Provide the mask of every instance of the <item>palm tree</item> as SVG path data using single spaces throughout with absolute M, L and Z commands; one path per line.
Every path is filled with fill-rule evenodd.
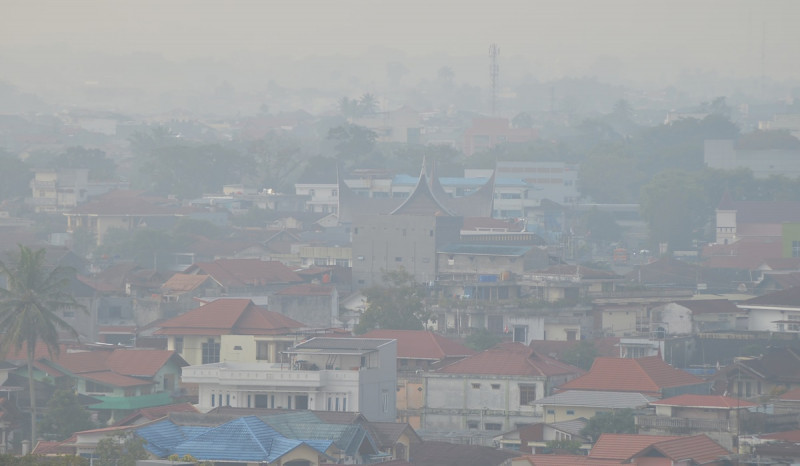
M 75 272 L 72 268 L 60 266 L 52 268 L 45 264 L 45 249 L 34 250 L 19 244 L 19 253 L 10 263 L 0 262 L 0 273 L 7 279 L 6 288 L 0 288 L 0 328 L 4 333 L 0 342 L 0 353 L 5 354 L 10 350 L 25 351 L 29 384 L 31 417 L 31 447 L 36 440 L 36 400 L 34 388 L 33 366 L 37 342 L 43 342 L 51 356 L 59 352 L 59 330 L 67 331 L 77 338 L 77 331 L 57 315 L 56 311 L 68 308 L 75 309 L 84 309 L 67 290 L 68 285 Z

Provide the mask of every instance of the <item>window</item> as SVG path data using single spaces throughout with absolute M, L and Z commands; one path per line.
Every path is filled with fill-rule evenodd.
M 390 412 L 389 411 L 389 397 L 388 390 L 383 389 L 385 390 L 382 390 L 382 408 L 384 413 Z
M 792 240 L 792 257 L 800 257 L 800 241 L 796 240 Z
M 395 262 L 402 262 L 402 257 L 395 257 Z
M 231 406 L 230 401 L 230 394 L 226 394 L 226 406 Z
M 213 394 L 211 394 L 211 407 L 215 407 L 216 406 L 215 403 L 215 395 Z
M 468 429 L 478 429 L 479 427 L 479 421 L 475 420 L 469 420 L 468 419 L 467 424 Z
M 86 391 L 93 393 L 109 393 L 113 392 L 112 388 L 108 386 L 88 380 L 84 383 L 86 384 Z
M 551 409 L 548 409 L 547 412 L 548 415 L 553 415 L 555 414 L 555 410 Z
M 500 384 L 491 384 L 491 388 L 494 390 L 499 390 L 500 388 Z
M 569 415 L 573 415 L 575 414 L 574 410 L 566 410 L 566 414 Z
M 502 430 L 502 424 L 498 423 L 485 423 L 485 430 L 495 431 L 499 431 Z
M 184 342 L 183 337 L 175 337 L 174 342 L 174 350 L 178 353 L 182 353 L 183 351 Z
M 472 383 L 471 385 L 472 389 L 480 389 L 481 385 L 480 383 Z
M 74 318 L 74 311 L 70 309 L 66 309 L 62 311 L 62 317 L 65 318 Z
M 255 408 L 268 408 L 268 395 L 259 394 L 255 394 Z
M 214 339 L 208 339 L 208 341 L 202 344 L 202 364 L 216 363 L 220 361 L 220 344 L 215 342 Z
M 533 403 L 536 399 L 536 384 L 519 384 L 520 401 L 520 405 L 529 405 Z
M 262 361 L 269 360 L 269 342 L 265 341 L 259 341 L 255 344 L 257 345 L 257 350 L 256 359 Z
M 346 402 L 346 397 L 343 397 L 342 400 L 342 411 L 347 411 Z

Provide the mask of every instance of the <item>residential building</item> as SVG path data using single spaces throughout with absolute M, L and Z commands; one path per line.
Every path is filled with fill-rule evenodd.
M 740 302 L 737 306 L 748 314 L 748 330 L 800 334 L 800 285 L 792 288 L 769 293 Z
M 269 294 L 291 285 L 302 283 L 303 279 L 291 269 L 279 261 L 265 261 L 257 259 L 220 259 L 212 262 L 197 262 L 187 268 L 183 273 L 193 275 L 209 275 L 217 282 L 223 286 L 224 293 L 229 295 L 252 296 L 260 294 Z
M 636 392 L 646 396 L 658 398 L 674 396 L 685 393 L 708 394 L 711 384 L 682 370 L 674 368 L 662 360 L 661 356 L 651 356 L 639 358 L 614 358 L 600 357 L 596 358 L 589 372 L 579 377 L 558 386 L 559 391 L 574 390 L 625 392 Z
M 420 426 L 421 414 L 425 398 L 425 385 L 422 373 L 429 371 L 475 354 L 474 351 L 453 340 L 431 331 L 411 330 L 375 329 L 360 336 L 364 338 L 374 338 L 395 339 L 397 343 L 397 367 L 398 371 L 397 384 L 397 404 L 398 422 L 406 422 L 417 430 Z
M 733 363 L 721 369 L 711 379 L 713 383 L 714 394 L 732 396 L 755 401 L 766 395 L 773 396 L 800 387 L 800 351 L 792 347 L 770 347 L 766 353 L 758 357 L 744 357 L 734 358 Z
M 191 365 L 205 364 L 231 360 L 233 361 L 273 363 L 281 361 L 281 352 L 295 343 L 299 337 L 298 332 L 307 326 L 283 315 L 255 305 L 250 299 L 230 298 L 215 300 L 159 324 L 159 328 L 154 334 L 166 336 L 168 349 L 176 351 Z
M 612 392 L 600 391 L 566 390 L 537 400 L 533 403 L 537 409 L 537 414 L 541 415 L 544 422 L 554 423 L 562 421 L 568 421 L 581 418 L 589 419 L 602 412 L 612 412 L 623 409 L 635 409 L 644 407 L 656 398 L 649 397 L 637 392 Z
M 508 178 L 521 179 L 528 187 L 525 193 L 524 202 L 520 205 L 522 212 L 522 217 L 529 217 L 529 213 L 538 206 L 545 199 L 561 205 L 572 206 L 576 204 L 580 196 L 578 183 L 579 169 L 578 165 L 562 162 L 533 162 L 511 161 L 498 161 L 496 165 L 496 176 L 498 180 Z M 499 193 L 498 205 L 503 206 L 502 200 L 503 196 Z
M 552 389 L 582 374 L 582 370 L 536 352 L 521 343 L 505 343 L 463 359 L 433 372 L 423 372 L 425 398 L 422 414 L 420 430 L 423 437 L 434 436 L 438 433 L 458 431 L 474 437 L 476 442 L 488 442 L 500 432 L 513 429 L 520 425 L 542 420 L 537 416 L 534 402 L 550 393 Z
M 685 394 L 664 399 L 651 401 L 648 405 L 655 410 L 650 414 L 637 414 L 636 419 L 637 430 L 641 434 L 669 435 L 674 434 L 686 435 L 705 434 L 724 447 L 730 450 L 738 449 L 738 437 L 742 431 L 741 427 L 742 419 L 743 412 L 760 405 L 748 401 L 725 396 Z
M 695 299 L 693 300 L 681 300 L 659 306 L 651 309 L 650 313 L 652 329 L 662 328 L 671 335 L 691 335 L 699 333 L 722 331 L 747 330 L 748 314 L 729 299 Z
M 791 178 L 796 178 L 800 176 L 800 152 L 796 149 L 752 149 L 737 147 L 735 140 L 706 140 L 704 147 L 704 164 L 710 168 L 724 170 L 732 170 L 743 168 L 751 170 L 756 178 L 765 179 L 771 176 L 785 176 Z
M 269 308 L 303 324 L 308 327 L 327 329 L 340 328 L 344 325 L 339 319 L 339 295 L 336 287 L 326 284 L 303 283 L 286 287 L 272 295 L 269 300 Z
M 558 452 L 547 446 L 550 442 L 567 441 L 576 441 L 581 444 L 580 449 L 588 453 L 592 445 L 589 439 L 579 434 L 588 422 L 584 417 L 572 420 L 548 423 L 542 422 L 523 426 L 494 438 L 500 447 L 515 450 L 526 453 L 539 454 L 550 454 Z
M 464 154 L 469 157 L 477 152 L 487 150 L 498 145 L 509 143 L 521 143 L 534 141 L 538 136 L 538 130 L 531 128 L 516 128 L 512 127 L 509 120 L 505 118 L 477 118 L 472 120 L 472 124 L 464 133 L 462 148 Z
M 31 182 L 32 196 L 31 202 L 36 213 L 55 213 L 74 208 L 88 200 L 88 169 L 70 169 L 52 170 L 37 169 Z
M 742 240 L 747 240 L 764 243 L 782 244 L 782 257 L 800 257 L 800 237 L 797 226 L 800 221 L 800 202 L 790 201 L 734 201 L 726 191 L 716 210 L 716 243 L 724 245 Z M 797 255 L 794 254 L 793 246 L 797 246 Z
M 283 351 L 287 360 L 281 363 L 219 362 L 190 366 L 183 370 L 182 382 L 198 385 L 198 408 L 205 411 L 221 406 L 249 408 L 280 408 L 292 410 L 309 409 L 323 411 L 360 412 L 371 421 L 393 422 L 396 417 L 396 341 L 381 339 L 315 337 Z

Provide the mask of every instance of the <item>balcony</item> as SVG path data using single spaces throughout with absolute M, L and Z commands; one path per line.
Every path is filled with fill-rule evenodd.
M 290 370 L 287 364 L 233 363 L 212 364 L 184 367 L 182 374 L 182 383 L 211 383 L 223 385 L 250 386 L 273 386 L 299 388 L 319 388 L 334 382 L 338 383 L 347 382 L 357 383 L 359 379 L 359 371 L 347 370 Z
M 736 430 L 735 421 L 728 419 L 712 419 L 690 418 L 676 418 L 664 416 L 646 415 L 640 415 L 636 417 L 636 424 L 639 429 L 649 429 L 681 434 L 697 432 L 731 432 Z

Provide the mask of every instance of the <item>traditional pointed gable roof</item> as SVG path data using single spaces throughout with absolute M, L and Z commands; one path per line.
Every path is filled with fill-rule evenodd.
M 265 261 L 258 259 L 221 259 L 211 262 L 198 262 L 188 267 L 184 272 L 190 274 L 205 274 L 210 275 L 225 287 L 261 286 L 275 284 L 299 283 L 303 282 L 302 278 L 281 262 L 277 261 Z
M 214 335 L 237 334 L 262 335 L 269 334 L 282 334 L 304 327 L 303 324 L 283 315 L 255 305 L 250 299 L 243 299 L 232 298 L 228 299 L 218 299 L 183 314 L 160 324 L 160 328 L 154 334 L 167 335 Z
M 388 214 L 398 207 L 404 200 L 396 198 L 370 198 L 359 195 L 355 192 L 345 183 L 344 178 L 337 169 L 338 193 L 338 215 L 340 223 L 352 223 L 354 218 L 358 216 L 369 215 L 383 215 Z
M 423 162 L 423 167 L 421 171 L 419 179 L 413 191 L 404 202 L 390 213 L 390 215 L 424 215 L 447 216 L 455 216 L 437 197 L 431 188 L 426 171 L 425 162 Z
M 674 368 L 662 360 L 660 356 L 651 356 L 637 359 L 600 357 L 596 358 L 589 372 L 560 386 L 559 390 L 585 390 L 606 391 L 637 392 L 650 396 L 661 396 L 662 389 L 683 386 L 701 384 L 703 380 L 682 370 Z

